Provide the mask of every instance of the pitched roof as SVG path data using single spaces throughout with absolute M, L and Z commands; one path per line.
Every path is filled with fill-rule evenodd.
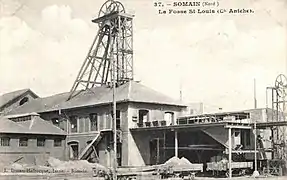
M 5 117 L 0 117 L 0 133 L 8 133 L 27 134 L 36 134 L 55 135 L 66 135 L 66 132 L 55 126 L 51 123 L 42 119 L 38 116 L 34 116 L 31 120 L 19 122 L 15 122 Z
M 51 123 L 47 121 L 42 119 L 38 116 L 36 116 L 31 119 L 33 120 L 17 122 L 18 124 L 23 126 L 24 127 L 28 129 L 29 133 L 34 134 L 39 134 L 56 135 L 64 135 L 67 133 L 61 129 L 58 127 L 57 127 Z
M 12 121 L 7 118 L 3 117 L 0 117 L 0 133 L 27 133 L 27 129 L 24 127 L 20 125 L 15 122 Z
M 29 89 L 22 89 L 20 90 L 19 90 L 7 93 L 0 95 L 0 108 L 4 106 L 8 103 L 12 101 L 18 97 L 19 97 L 24 94 L 28 92 L 31 92 L 35 97 L 39 97 Z
M 101 105 L 111 103 L 113 98 L 112 89 L 107 87 L 96 87 L 89 90 L 84 91 L 80 91 L 76 96 L 67 101 L 70 93 L 69 92 L 65 93 L 57 94 L 49 97 L 41 98 L 34 99 L 20 107 L 13 110 L 8 114 L 26 113 L 31 112 L 46 112 L 53 111 L 61 109 L 67 109 L 97 105 Z M 116 88 L 116 100 L 118 103 L 123 102 L 137 102 L 157 104 L 170 105 L 186 107 L 182 104 L 165 95 L 147 87 L 137 82 L 131 81 L 130 82 L 120 86 Z

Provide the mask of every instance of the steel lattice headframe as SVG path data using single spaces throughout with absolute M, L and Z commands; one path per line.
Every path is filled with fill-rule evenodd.
M 286 121 L 286 107 L 287 87 L 287 79 L 285 75 L 281 74 L 279 75 L 278 75 L 275 81 L 275 85 L 276 86 L 267 88 L 267 89 L 271 89 L 272 94 L 271 99 L 272 97 L 272 115 L 271 117 L 273 122 Z M 287 158 L 286 136 L 286 127 L 284 126 L 277 126 L 272 128 L 272 139 L 273 147 L 275 151 L 274 158 L 284 159 Z
M 100 26 L 98 32 L 81 67 L 77 77 L 70 91 L 69 100 L 75 95 L 77 90 L 82 89 L 86 90 L 98 86 L 108 86 L 112 81 L 112 73 L 115 73 L 115 79 L 117 85 L 120 85 L 128 81 L 133 80 L 133 27 L 132 20 L 133 16 L 126 14 L 124 6 L 119 1 L 107 0 L 102 6 L 99 12 L 97 19 L 92 20 L 92 22 L 96 23 Z M 112 69 L 113 61 L 115 64 L 115 72 Z

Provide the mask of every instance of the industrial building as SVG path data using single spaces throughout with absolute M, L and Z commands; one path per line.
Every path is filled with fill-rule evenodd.
M 112 89 L 105 87 L 96 87 L 88 91 L 83 91 L 74 98 L 68 101 L 66 101 L 70 93 L 65 93 L 43 98 L 38 98 L 10 112 L 10 116 L 5 116 L 13 121 L 13 114 L 19 115 L 31 112 L 38 113 L 41 117 L 55 126 L 67 132 L 67 142 L 68 148 L 65 156 L 60 159 L 88 159 L 89 155 L 94 153 L 93 148 L 95 146 L 96 153 L 96 157 L 100 157 L 98 162 L 110 167 L 110 160 L 112 151 L 111 147 L 112 133 Z M 137 147 L 137 141 L 142 141 L 131 135 L 130 128 L 141 127 L 146 127 L 149 122 L 153 127 L 155 122 L 168 126 L 174 124 L 177 117 L 182 113 L 186 106 L 137 82 L 130 81 L 116 89 L 117 99 L 117 111 L 116 115 L 119 135 L 119 147 L 118 151 L 119 165 L 144 165 L 147 161 L 143 157 L 149 154 L 149 149 L 141 156 L 140 148 Z M 138 160 L 134 157 L 138 156 Z
M 33 164 L 44 165 L 48 156 L 52 156 L 56 158 L 61 158 L 64 156 L 66 133 L 52 124 L 40 118 L 38 114 L 32 113 L 27 115 L 16 116 L 0 117 L 0 137 L 1 141 L 0 152 L 0 159 L 2 164 L 9 164 L 20 161 L 20 162 L 28 164 Z
M 283 83 L 285 76 L 278 76 L 274 87 L 267 88 L 266 92 L 272 91 L 272 107 L 258 108 L 233 112 L 203 113 L 201 104 L 198 111 L 180 101 L 175 100 L 135 81 L 133 75 L 133 15 L 127 14 L 123 5 L 117 1 L 109 0 L 101 7 L 98 17 L 91 22 L 99 24 L 99 29 L 96 37 L 70 91 L 46 97 L 39 97 L 30 90 L 21 92 L 6 103 L 2 103 L 6 110 L 2 110 L 4 115 L 0 123 L 6 124 L 5 128 L 0 129 L 1 139 L 0 152 L 13 155 L 9 156 L 12 162 L 24 160 L 31 163 L 31 154 L 37 154 L 37 159 L 44 159 L 47 155 L 55 157 L 61 160 L 87 160 L 92 163 L 99 163 L 108 167 L 121 167 L 148 166 L 162 164 L 172 157 L 183 157 L 192 163 L 201 163 L 204 167 L 204 171 L 208 171 L 208 163 L 220 161 L 227 157 L 229 161 L 229 176 L 232 174 L 231 162 L 251 162 L 252 166 L 247 166 L 255 171 L 259 170 L 271 174 L 282 174 L 285 166 L 280 164 L 286 157 L 286 137 L 284 128 L 287 124 L 285 116 L 285 92 L 287 85 Z M 22 148 L 23 143 L 27 147 L 27 151 Z M 275 162 L 271 166 L 269 162 Z M 21 145 L 21 148 L 14 148 Z

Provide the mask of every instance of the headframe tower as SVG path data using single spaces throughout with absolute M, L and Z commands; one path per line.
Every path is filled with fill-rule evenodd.
M 97 34 L 93 41 L 88 53 L 72 86 L 68 100 L 75 96 L 77 90 L 86 90 L 98 86 L 106 86 L 112 84 L 113 78 L 114 76 L 117 87 L 118 86 L 125 83 L 133 79 L 133 24 L 132 22 L 133 16 L 125 13 L 125 8 L 119 1 L 109 0 L 102 5 L 97 18 L 92 20 L 93 23 L 97 23 L 99 27 Z M 115 68 L 112 68 L 113 60 L 115 63 Z
M 287 102 L 286 97 L 287 99 L 287 77 L 283 74 L 279 74 L 281 75 L 278 75 L 275 81 L 275 86 L 273 87 L 267 87 L 266 89 L 266 100 L 268 100 L 268 93 L 267 91 L 270 90 L 271 92 L 272 109 L 271 110 L 271 122 L 281 123 L 287 121 L 286 117 L 287 113 L 286 102 Z M 271 129 L 272 132 L 271 137 L 273 148 L 272 159 L 279 159 L 283 160 L 283 159 L 287 160 L 287 151 L 286 126 L 282 125 L 281 126 L 277 125 L 279 126 L 272 126 Z M 267 110 L 268 108 L 268 102 L 267 104 Z

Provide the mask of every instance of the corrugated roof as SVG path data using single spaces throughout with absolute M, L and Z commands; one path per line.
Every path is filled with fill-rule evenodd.
M 8 103 L 12 101 L 16 98 L 20 96 L 29 91 L 36 97 L 39 97 L 29 89 L 22 89 L 20 90 L 19 90 L 7 93 L 0 95 L 0 108 L 7 104 Z
M 66 132 L 55 126 L 53 124 L 42 119 L 38 116 L 34 117 L 33 116 L 32 120 L 25 121 L 19 122 L 15 122 L 5 117 L 1 117 L 0 120 L 0 133 L 8 133 L 27 134 L 32 134 L 59 135 L 66 135 Z
M 53 111 L 61 109 L 69 109 L 73 108 L 104 104 L 111 103 L 113 95 L 111 88 L 103 87 L 96 87 L 89 90 L 83 91 L 78 93 L 78 95 L 67 101 L 70 92 L 66 93 L 57 94 L 49 97 L 41 98 L 34 99 L 20 107 L 13 110 L 8 114 L 15 114 L 33 112 L 46 112 Z M 132 81 L 116 88 L 116 102 L 140 102 L 157 104 L 161 104 L 179 106 L 186 106 L 179 102 L 165 95 L 143 85 L 137 82 Z

